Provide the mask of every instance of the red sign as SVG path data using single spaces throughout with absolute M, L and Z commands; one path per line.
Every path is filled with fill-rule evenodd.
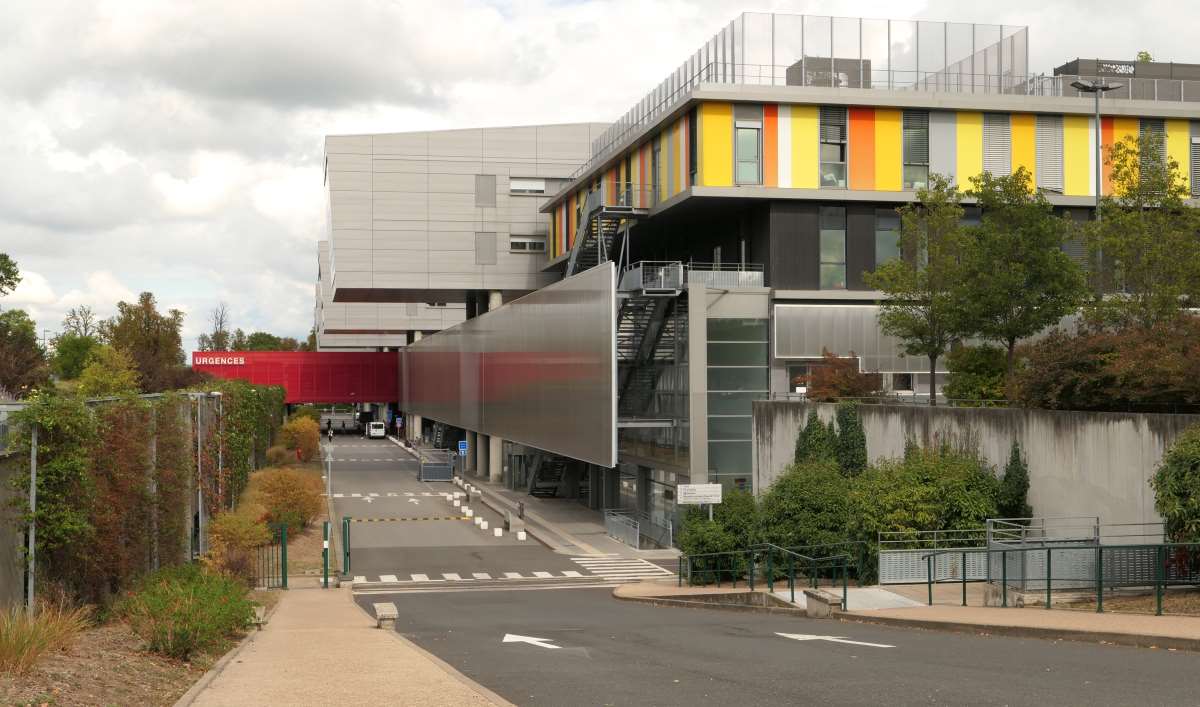
M 193 368 L 219 378 L 244 380 L 257 385 L 278 385 L 285 387 L 287 403 L 384 403 L 397 401 L 399 394 L 398 374 L 399 356 L 397 352 L 275 352 L 194 352 L 192 356 Z

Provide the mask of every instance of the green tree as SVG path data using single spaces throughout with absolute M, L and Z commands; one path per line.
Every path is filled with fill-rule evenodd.
M 947 398 L 956 401 L 958 405 L 971 406 L 985 405 L 987 401 L 1000 401 L 1006 398 L 1006 374 L 1007 364 L 1005 352 L 997 347 L 983 345 L 979 346 L 959 346 L 950 351 L 946 358 L 949 372 L 943 391 Z
M 798 435 L 794 455 L 794 460 L 796 464 L 812 461 L 832 460 L 836 459 L 836 439 L 831 426 L 827 427 L 819 418 L 816 410 L 810 410 L 806 423 Z
M 1145 132 L 1138 140 L 1129 138 L 1112 146 L 1108 159 L 1112 167 L 1113 194 L 1101 200 L 1101 220 L 1084 226 L 1092 262 L 1093 286 L 1102 296 L 1091 301 L 1085 311 L 1090 322 L 1111 328 L 1146 327 L 1175 320 L 1181 312 L 1200 305 L 1200 212 L 1184 204 L 1189 195 L 1176 161 L 1166 159 L 1161 138 Z
M 1035 189 L 1031 174 L 1022 166 L 1010 175 L 995 176 L 988 172 L 971 179 L 972 186 L 967 195 L 976 199 L 982 210 L 982 222 L 977 226 L 966 228 L 962 252 L 962 274 L 956 293 L 966 329 L 984 339 L 1000 343 L 1006 348 L 1006 376 L 1011 377 L 1015 364 L 1015 349 L 1018 342 L 1056 324 L 1066 315 L 1076 311 L 1087 291 L 1083 270 L 1061 249 L 1069 232 L 1068 222 L 1054 215 L 1052 206 L 1043 194 Z
M 48 380 L 49 368 L 44 351 L 38 340 L 35 324 L 23 309 L 11 309 L 0 312 L 0 398 L 7 394 L 20 399 Z
M 96 337 L 99 333 L 99 323 L 91 307 L 86 305 L 69 309 L 62 323 L 63 332 L 82 337 Z
M 843 474 L 853 477 L 858 475 L 866 469 L 868 463 L 866 439 L 857 403 L 850 401 L 839 402 L 836 411 L 837 428 L 836 447 L 836 458 Z
M 299 349 L 301 351 L 313 352 L 317 350 L 316 334 L 315 329 L 311 329 L 304 342 L 300 344 Z
M 1145 63 L 1152 62 L 1153 60 L 1151 53 L 1147 51 L 1143 50 L 1137 53 L 1137 61 L 1140 63 Z
M 153 293 L 142 292 L 136 303 L 119 302 L 117 315 L 103 324 L 102 331 L 107 343 L 129 355 L 138 371 L 144 392 L 158 392 L 173 388 L 185 363 L 181 335 L 184 313 L 174 308 L 165 314 L 159 313 Z
M 762 496 L 760 513 L 764 540 L 785 547 L 792 547 L 840 542 L 847 539 L 846 530 L 849 514 L 850 482 L 832 458 L 795 464 L 776 480 Z
M 929 404 L 936 405 L 935 384 L 937 361 L 953 342 L 964 335 L 958 290 L 962 277 L 963 231 L 959 223 L 964 212 L 960 204 L 961 194 L 943 175 L 930 175 L 929 186 L 918 190 L 916 203 L 906 205 L 899 210 L 902 222 L 901 247 L 903 257 L 890 259 L 873 272 L 865 274 L 866 284 L 887 294 L 880 305 L 879 322 L 882 332 L 902 340 L 906 355 L 929 357 Z
M 59 336 L 55 341 L 54 356 L 51 363 L 55 374 L 65 380 L 73 380 L 78 378 L 88 361 L 89 356 L 96 347 L 100 345 L 94 337 L 72 333 L 69 331 Z
M 279 337 L 264 331 L 257 331 L 250 334 L 246 340 L 246 350 L 251 351 L 273 351 L 282 350 L 281 345 L 281 340 Z
M 86 397 L 95 398 L 135 394 L 139 392 L 140 375 L 132 358 L 124 351 L 111 346 L 101 345 L 94 348 L 88 358 L 87 363 L 79 376 L 79 392 Z
M 1200 424 L 1187 429 L 1171 444 L 1150 482 L 1155 494 L 1155 507 L 1166 523 L 1167 536 L 1171 542 L 1200 542 L 1200 450 Z
M 1014 440 L 1011 446 L 1010 457 L 1005 467 L 1005 471 L 1000 483 L 997 502 L 998 510 L 1001 516 L 1007 518 L 1031 518 L 1033 512 L 1031 506 L 1027 502 L 1027 495 L 1030 482 L 1027 464 L 1022 455 L 1020 445 Z
M 247 338 L 246 335 L 242 329 L 238 328 L 234 332 L 229 344 L 229 350 L 234 351 L 244 351 L 248 350 Z
M 6 253 L 0 252 L 0 296 L 6 295 L 14 290 L 21 280 L 17 264 Z

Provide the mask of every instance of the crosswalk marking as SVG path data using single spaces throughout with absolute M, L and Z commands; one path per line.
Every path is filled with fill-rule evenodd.
M 428 575 L 424 574 L 417 574 L 413 573 L 415 574 L 411 574 L 412 581 L 417 582 L 425 582 L 430 581 Z
M 369 493 L 368 495 L 371 497 L 378 497 L 381 495 L 377 493 Z
M 578 578 L 584 576 L 580 572 L 572 570 L 563 571 L 563 576 L 568 577 L 574 578 Z
M 521 573 L 517 572 L 505 572 L 505 577 L 511 579 L 517 579 L 522 578 Z
M 406 492 L 405 491 L 404 496 L 409 497 L 413 497 L 416 495 L 412 492 Z
M 610 581 L 608 577 L 587 575 L 575 570 L 562 570 L 555 572 L 538 570 L 523 573 L 519 572 L 503 572 L 504 577 L 494 576 L 487 572 L 473 572 L 467 577 L 464 573 L 448 572 L 440 573 L 441 578 L 431 578 L 430 573 L 415 573 L 408 575 L 411 579 L 400 579 L 394 574 L 379 575 L 377 581 L 369 581 L 363 576 L 357 576 L 354 581 L 368 585 L 384 583 L 406 585 L 426 584 L 447 587 L 454 583 L 465 586 L 476 585 L 477 582 L 492 581 L 512 581 L 517 584 L 551 580 L 601 580 Z M 627 581 L 620 578 L 612 581 Z
M 538 578 L 549 578 L 553 577 L 552 573 L 544 571 L 533 571 L 533 575 Z
M 462 577 L 456 573 L 442 573 L 443 578 L 450 581 L 462 581 Z
M 365 582 L 367 577 L 363 576 L 355 576 L 354 578 L 354 582 L 356 583 Z
M 606 555 L 572 557 L 571 560 L 585 569 L 592 575 L 614 580 L 635 580 L 657 578 L 673 576 L 672 572 L 660 566 L 641 558 L 625 558 L 612 554 Z
M 363 494 L 359 493 L 352 493 L 351 496 L 357 498 L 361 498 Z
M 398 582 L 396 575 L 380 575 L 380 581 L 387 582 Z
M 477 580 L 488 580 L 492 579 L 491 574 L 484 572 L 476 572 L 471 575 Z

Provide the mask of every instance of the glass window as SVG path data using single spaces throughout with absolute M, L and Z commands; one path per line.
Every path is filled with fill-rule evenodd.
M 710 474 L 750 474 L 752 463 L 752 441 L 746 441 L 717 441 L 709 443 L 709 466 Z
M 845 107 L 821 107 L 819 132 L 820 140 L 820 187 L 846 188 L 847 114 Z
M 741 415 L 748 414 L 752 409 L 752 401 L 761 400 L 765 396 L 760 392 L 709 392 L 708 397 L 708 414 L 713 415 Z
M 740 184 L 760 184 L 760 129 L 751 127 L 736 127 L 736 181 Z
M 768 358 L 768 345 L 764 343 L 735 343 L 711 342 L 707 344 L 708 358 L 708 366 L 765 366 Z
M 712 318 L 707 321 L 707 341 L 719 341 L 768 342 L 767 319 Z
M 899 215 L 895 210 L 887 209 L 878 209 L 875 215 L 875 264 L 877 268 L 888 260 L 900 257 L 900 238 L 901 220 Z
M 708 437 L 710 441 L 733 440 L 746 440 L 752 438 L 752 416 L 709 416 L 708 421 Z
M 545 194 L 547 190 L 546 179 L 520 178 L 510 178 L 510 193 L 517 194 Z
M 545 253 L 546 245 L 544 238 L 532 237 L 522 237 L 514 236 L 510 238 L 510 251 L 524 253 Z
M 727 368 L 709 367 L 708 372 L 708 389 L 715 391 L 768 391 L 768 376 L 766 366 L 760 367 L 734 368 Z
M 927 111 L 905 110 L 902 117 L 903 165 L 903 188 L 908 189 L 919 189 L 928 187 L 929 161 L 929 115 Z
M 820 224 L 820 289 L 846 289 L 846 220 L 844 207 L 821 207 L 819 216 Z

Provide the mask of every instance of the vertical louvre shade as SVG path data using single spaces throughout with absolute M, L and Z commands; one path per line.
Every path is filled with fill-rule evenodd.
M 847 135 L 847 113 L 844 107 L 824 107 L 820 107 L 820 141 L 825 142 L 845 142 Z
M 1164 120 L 1155 118 L 1141 118 L 1139 129 L 1139 136 L 1143 138 L 1149 137 L 1157 147 L 1157 153 L 1139 153 L 1139 164 L 1148 166 L 1156 155 L 1159 161 L 1165 162 L 1166 158 L 1165 141 L 1166 133 Z
M 1038 115 L 1036 121 L 1036 135 L 1037 187 L 1043 189 L 1060 193 L 1064 191 L 1063 180 L 1063 116 L 1047 115 Z
M 993 113 L 985 113 L 983 128 L 983 169 L 997 176 L 1009 175 L 1011 171 L 1011 126 L 1009 114 Z
M 1190 146 L 1190 169 L 1191 195 L 1196 198 L 1200 198 L 1200 136 L 1192 136 Z M 1193 127 L 1194 132 L 1197 128 Z
M 929 113 L 925 111 L 905 110 L 903 114 L 903 158 L 904 164 L 929 164 Z

